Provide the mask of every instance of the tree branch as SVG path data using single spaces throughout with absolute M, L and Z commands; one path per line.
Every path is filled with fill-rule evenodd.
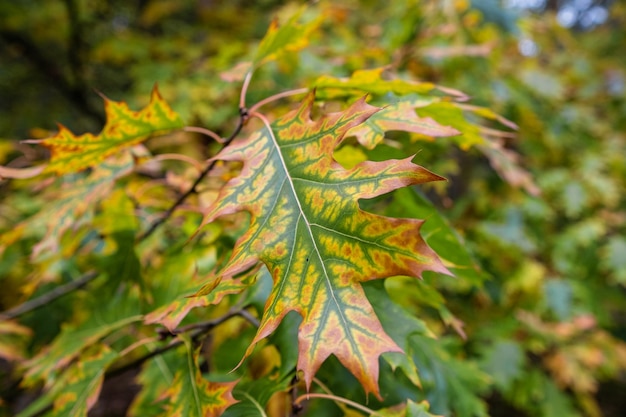
M 19 305 L 4 312 L 0 313 L 0 319 L 12 319 L 41 307 L 73 291 L 82 287 L 98 276 L 98 272 L 92 271 L 75 280 L 60 286 L 37 298 L 30 300 Z
M 171 332 L 164 328 L 156 330 L 162 338 L 173 336 L 174 337 L 179 334 L 187 332 L 191 332 L 191 337 L 194 342 L 217 326 L 236 316 L 240 316 L 245 318 L 244 312 L 248 312 L 244 310 L 231 310 L 222 316 L 214 319 L 198 323 L 195 323 L 175 329 Z M 115 369 L 110 370 L 105 373 L 105 377 L 109 378 L 126 372 L 139 366 L 149 359 L 162 354 L 183 344 L 183 340 L 179 338 L 175 338 L 166 345 L 160 347 L 142 356 L 127 364 Z

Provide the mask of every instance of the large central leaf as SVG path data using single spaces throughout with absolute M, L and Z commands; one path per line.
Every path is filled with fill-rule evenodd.
M 329 114 L 316 121 L 311 121 L 310 112 L 314 98 L 311 94 L 298 109 L 277 120 L 274 124 L 228 146 L 216 158 L 222 160 L 243 161 L 242 173 L 223 187 L 217 200 L 205 217 L 204 225 L 219 216 L 244 210 L 252 214 L 249 230 L 239 240 L 227 265 L 220 273 L 225 280 L 247 270 L 262 261 L 271 273 L 274 283 L 258 332 L 248 353 L 253 349 L 254 344 L 274 331 L 288 311 L 296 311 L 304 318 L 299 329 L 299 365 L 308 386 L 324 360 L 333 354 L 357 377 L 367 391 L 378 395 L 378 358 L 382 353 L 401 349 L 385 334 L 359 282 L 397 275 L 420 276 L 424 270 L 448 272 L 438 258 L 419 235 L 420 220 L 383 217 L 359 210 L 358 199 L 375 197 L 401 187 L 442 179 L 407 159 L 378 162 L 366 161 L 347 171 L 332 158 L 333 152 L 348 130 L 362 123 L 379 110 L 360 100 L 344 112 Z

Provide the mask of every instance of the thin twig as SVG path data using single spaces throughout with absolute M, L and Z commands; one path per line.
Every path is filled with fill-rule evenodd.
M 0 313 L 0 319 L 12 319 L 41 307 L 85 285 L 99 275 L 96 271 L 92 271 L 73 281 L 58 287 L 39 297 L 28 301 L 21 304 L 4 312 Z
M 343 403 L 366 413 L 371 416 L 378 416 L 382 417 L 382 415 L 375 411 L 369 408 L 355 402 L 342 397 L 339 397 L 334 395 L 319 393 L 308 393 L 302 395 L 295 400 L 294 404 L 298 405 L 302 402 L 309 399 L 313 398 L 317 398 L 328 399 L 338 402 Z
M 219 143 L 224 143 L 224 139 L 221 137 L 216 133 L 208 129 L 200 127 L 188 126 L 183 128 L 183 131 L 188 132 L 200 133 L 210 137 Z
M 246 310 L 242 309 L 237 312 L 237 316 L 238 315 L 246 320 L 251 324 L 256 327 L 260 327 L 260 321 L 249 312 Z
M 295 417 L 303 411 L 304 407 L 300 404 L 295 402 L 298 398 L 298 384 L 299 380 L 297 370 L 290 383 L 290 387 L 289 391 L 291 399 L 291 410 L 290 417 Z
M 241 316 L 241 310 L 231 310 L 224 315 L 212 320 L 204 321 L 206 322 L 192 324 L 175 329 L 171 332 L 164 329 L 158 331 L 162 337 L 171 336 L 194 330 L 191 334 L 191 339 L 195 341 L 215 327 L 236 316 Z M 160 347 L 148 353 L 121 367 L 107 371 L 105 375 L 107 378 L 124 373 L 139 366 L 148 360 L 183 344 L 183 339 L 177 338 L 171 341 L 166 345 Z
M 176 328 L 171 331 L 164 329 L 163 334 L 168 333 L 172 335 L 177 335 L 183 333 L 189 332 L 193 330 L 197 331 L 193 333 L 192 338 L 197 336 L 195 334 L 201 334 L 213 328 L 227 320 L 235 316 L 240 315 L 240 311 L 236 310 L 231 310 L 224 315 L 215 319 L 189 324 L 189 325 Z
M 244 79 L 242 88 L 240 94 L 239 108 L 242 109 L 246 108 L 246 96 L 249 85 L 253 74 L 253 70 L 250 70 L 246 75 Z

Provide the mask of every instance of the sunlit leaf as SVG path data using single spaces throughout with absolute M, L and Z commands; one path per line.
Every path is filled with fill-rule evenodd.
M 248 353 L 252 351 L 254 344 L 274 331 L 288 311 L 296 311 L 304 318 L 299 330 L 299 349 L 298 368 L 303 370 L 306 383 L 310 386 L 313 376 L 325 359 L 332 354 L 358 378 L 367 392 L 378 394 L 378 358 L 381 353 L 400 350 L 385 333 L 363 293 L 360 282 L 396 275 L 420 276 L 426 270 L 448 272 L 419 235 L 420 220 L 387 218 L 362 211 L 358 205 L 358 198 L 372 198 L 400 187 L 442 179 L 407 159 L 362 163 L 347 171 L 332 159 L 332 153 L 348 130 L 360 124 L 378 110 L 361 100 L 344 112 L 329 114 L 316 121 L 309 119 L 314 95 L 309 95 L 300 108 L 277 120 L 270 129 L 261 129 L 247 138 L 235 141 L 218 155 L 217 159 L 244 162 L 241 174 L 227 183 L 204 221 L 205 225 L 220 216 L 244 210 L 252 215 L 250 229 L 238 240 L 228 265 L 220 272 L 225 281 L 263 261 L 272 275 L 274 286 L 266 305 L 260 328 Z
M 181 119 L 169 106 L 163 99 L 155 85 L 149 105 L 139 112 L 131 111 L 125 102 L 116 102 L 105 98 L 105 109 L 107 121 L 101 133 L 97 136 L 90 133 L 76 136 L 62 125 L 55 136 L 46 139 L 26 141 L 30 143 L 39 143 L 50 149 L 51 157 L 49 164 L 45 167 L 45 171 L 63 174 L 80 171 L 100 164 L 105 158 L 123 149 L 140 143 L 152 136 L 166 133 L 184 126 Z

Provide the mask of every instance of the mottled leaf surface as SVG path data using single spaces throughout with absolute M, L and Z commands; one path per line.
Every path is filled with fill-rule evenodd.
M 177 371 L 171 386 L 165 393 L 169 400 L 164 416 L 172 417 L 218 417 L 231 405 L 237 402 L 232 395 L 232 391 L 237 381 L 224 383 L 210 382 L 204 379 L 200 371 L 198 361 L 199 349 L 194 349 L 191 340 L 184 335 L 184 339 L 187 350 L 187 358 L 186 365 Z
M 82 327 L 74 327 L 68 326 L 62 329 L 61 334 L 45 349 L 32 359 L 26 363 L 28 370 L 25 375 L 23 383 L 27 386 L 34 386 L 38 382 L 43 380 L 49 383 L 53 383 L 59 372 L 81 354 L 82 351 L 88 347 L 114 331 L 140 320 L 142 316 L 133 316 L 111 323 L 105 323 L 97 326 L 89 325 Z
M 97 135 L 89 133 L 77 136 L 62 125 L 55 136 L 46 139 L 27 141 L 31 143 L 39 143 L 50 149 L 51 158 L 44 171 L 59 174 L 75 172 L 97 165 L 106 158 L 124 148 L 135 145 L 154 135 L 162 134 L 183 127 L 183 123 L 179 115 L 175 113 L 163 99 L 155 86 L 152 92 L 150 103 L 142 110 L 137 112 L 130 110 L 125 102 L 116 102 L 105 98 L 105 110 L 107 121 L 101 133 Z
M 46 228 L 46 232 L 42 240 L 33 247 L 33 256 L 37 257 L 40 253 L 57 251 L 59 242 L 65 231 L 72 227 L 77 228 L 94 209 L 95 204 L 111 192 L 116 180 L 130 173 L 134 166 L 134 160 L 127 150 L 119 155 L 111 156 L 97 166 L 87 176 L 78 178 L 61 178 L 62 183 L 59 195 L 48 205 L 46 210 L 39 213 L 30 221 L 42 221 Z
M 420 277 L 424 270 L 448 272 L 418 233 L 423 221 L 382 217 L 360 210 L 358 199 L 375 197 L 401 187 L 442 179 L 407 159 L 378 162 L 365 161 L 346 171 L 331 156 L 348 131 L 366 120 L 379 110 L 360 100 L 344 112 L 328 114 L 316 121 L 311 120 L 310 113 L 314 98 L 311 94 L 299 108 L 279 119 L 273 124 L 229 145 L 215 158 L 230 161 L 243 161 L 242 174 L 226 183 L 204 221 L 205 225 L 220 216 L 245 210 L 251 214 L 251 223 L 247 232 L 238 240 L 230 260 L 221 273 L 224 280 L 246 271 L 262 261 L 271 273 L 274 285 L 266 304 L 260 328 L 247 354 L 252 351 L 254 344 L 274 331 L 288 311 L 297 311 L 303 318 L 298 334 L 299 346 L 298 369 L 302 370 L 308 387 L 322 362 L 332 354 L 357 377 L 367 392 L 378 394 L 378 358 L 382 353 L 401 350 L 383 330 L 363 292 L 360 282 L 397 275 Z
M 431 118 L 417 116 L 415 109 L 416 105 L 411 98 L 400 100 L 393 104 L 387 106 L 372 116 L 362 124 L 352 129 L 348 134 L 356 136 L 358 141 L 368 149 L 372 149 L 384 139 L 384 133 L 388 131 L 406 131 L 432 137 L 442 137 L 459 135 L 460 131 L 448 126 L 443 126 Z
M 342 97 L 348 95 L 361 95 L 365 92 L 366 93 L 383 96 L 392 93 L 400 96 L 410 94 L 423 94 L 431 92 L 435 89 L 463 100 L 468 96 L 459 91 L 439 86 L 429 82 L 420 82 L 408 80 L 396 79 L 385 80 L 382 76 L 386 68 L 379 68 L 364 70 L 357 70 L 350 77 L 344 78 L 340 78 L 324 75 L 315 80 L 313 85 L 319 92 L 322 97 Z
M 199 290 L 194 294 L 185 298 L 180 298 L 158 309 L 146 316 L 145 320 L 146 324 L 159 323 L 172 331 L 193 308 L 202 307 L 217 304 L 222 300 L 224 296 L 231 294 L 238 294 L 250 285 L 250 280 L 245 277 L 241 277 L 224 280 L 218 276 L 212 278 Z
M 80 417 L 86 417 L 88 410 L 92 408 L 98 398 L 104 378 L 104 374 L 108 366 L 118 358 L 118 354 L 105 345 L 99 344 L 93 348 L 87 353 L 81 356 L 79 360 L 64 374 L 63 385 L 61 392 L 54 401 L 54 409 L 53 414 L 57 416 Z

